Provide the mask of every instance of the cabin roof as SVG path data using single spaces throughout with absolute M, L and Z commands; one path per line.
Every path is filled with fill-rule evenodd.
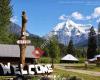
M 0 44 L 0 57 L 20 57 L 20 52 L 19 45 L 10 45 L 4 44 Z M 34 58 L 34 56 L 32 54 L 33 49 L 34 51 L 34 46 L 27 46 L 26 49 L 26 58 Z

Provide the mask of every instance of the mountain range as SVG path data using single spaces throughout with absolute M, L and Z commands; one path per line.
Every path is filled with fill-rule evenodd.
M 67 20 L 57 24 L 53 29 L 53 30 L 48 33 L 48 34 L 43 37 L 39 37 L 38 35 L 32 34 L 30 32 L 26 31 L 28 34 L 29 32 L 30 37 L 33 38 L 38 39 L 38 38 L 42 40 L 45 38 L 46 39 L 51 39 L 49 38 L 53 36 L 53 35 L 57 37 L 59 43 L 66 45 L 68 45 L 68 44 L 70 40 L 71 39 L 72 39 L 75 46 L 80 46 L 78 47 L 83 46 L 87 46 L 88 35 L 89 31 L 92 26 L 91 24 L 80 24 L 76 23 L 73 21 L 69 19 Z M 20 35 L 21 29 L 21 27 L 20 26 L 16 24 L 11 22 L 10 26 L 9 31 L 10 32 L 14 34 Z
M 18 25 L 18 24 L 11 22 L 9 28 L 9 30 L 7 30 L 13 34 L 20 35 L 21 31 L 21 26 Z M 26 30 L 26 31 L 29 35 L 31 37 L 40 37 L 37 35 L 33 34 Z
M 54 30 L 50 31 L 46 36 L 48 36 L 44 38 L 47 38 L 54 35 L 57 36 L 58 41 L 63 44 L 65 45 L 69 45 L 68 44 L 71 38 L 73 41 L 74 45 L 79 46 L 79 45 L 84 46 L 88 45 L 87 44 L 88 36 L 89 31 L 92 26 L 91 24 L 80 24 L 76 23 L 73 21 L 69 19 L 67 20 L 57 24 L 53 29 Z
M 11 34 L 12 41 L 11 44 L 16 44 L 16 41 L 20 38 L 21 32 L 21 28 L 18 24 L 11 22 L 8 29 L 9 34 Z M 31 41 L 31 44 L 29 45 L 33 45 L 39 47 L 44 41 L 45 40 L 41 37 L 37 35 L 33 34 L 26 30 L 26 32 L 30 35 L 27 37 L 28 38 L 26 39 Z

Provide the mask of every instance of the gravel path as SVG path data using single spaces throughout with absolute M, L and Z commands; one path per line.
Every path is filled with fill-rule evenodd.
M 86 74 L 93 76 L 100 76 L 100 72 L 93 71 L 83 70 L 71 69 L 66 69 L 64 66 L 56 65 L 56 68 L 59 69 L 63 70 L 68 71 L 79 73 Z

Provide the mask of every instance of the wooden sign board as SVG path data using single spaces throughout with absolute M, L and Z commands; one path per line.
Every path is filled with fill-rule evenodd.
M 29 36 L 29 33 L 25 32 L 23 32 L 24 37 L 25 36 Z
M 6 65 L 2 63 L 0 65 L 0 76 L 11 76 L 15 75 L 13 76 L 18 75 L 34 75 L 32 76 L 37 75 L 41 74 L 39 75 L 44 74 L 48 74 L 53 72 L 53 69 L 51 64 L 44 64 L 46 65 L 36 64 L 37 65 L 31 64 L 27 65 L 28 68 L 26 69 L 24 69 L 22 64 L 21 63 L 19 67 L 19 63 L 18 65 L 16 64 L 17 65 L 12 65 L 9 63 L 6 64 Z M 21 80 L 22 80 L 22 79 L 21 78 Z
M 29 40 L 19 40 L 18 39 L 17 44 L 30 44 L 32 42 Z

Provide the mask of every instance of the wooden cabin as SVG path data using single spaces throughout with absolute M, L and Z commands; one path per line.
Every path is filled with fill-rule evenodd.
M 20 52 L 19 45 L 10 45 L 4 44 L 0 44 L 0 63 L 7 64 L 9 62 L 12 64 L 19 64 L 20 60 Z M 26 63 L 30 63 L 28 64 L 32 63 L 30 64 L 34 63 L 34 56 L 32 54 L 33 49 L 34 51 L 34 46 L 27 46 L 26 49 L 26 60 L 25 58 Z

